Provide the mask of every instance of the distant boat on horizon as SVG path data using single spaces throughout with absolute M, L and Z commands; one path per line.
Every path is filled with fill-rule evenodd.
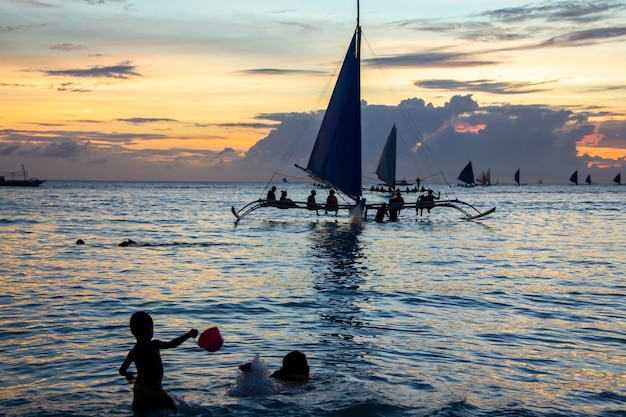
M 570 181 L 576 185 L 578 185 L 578 174 L 577 169 L 570 177 L 569 181 Z
M 613 182 L 619 185 L 621 185 L 621 173 L 618 173 L 613 180 Z
M 466 165 L 457 178 L 459 180 L 465 183 L 466 186 L 474 187 L 476 184 L 473 171 L 472 163 L 470 160 L 469 163 Z
M 37 187 L 42 184 L 47 180 L 43 180 L 35 178 L 29 178 L 28 173 L 23 164 L 22 166 L 22 171 L 10 172 L 0 172 L 0 186 Z
M 591 178 L 589 173 L 585 180 L 586 184 L 590 184 L 588 185 L 592 184 Z

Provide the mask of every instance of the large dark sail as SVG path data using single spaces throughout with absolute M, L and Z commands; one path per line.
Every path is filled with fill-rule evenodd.
M 306 169 L 309 173 L 353 198 L 361 197 L 362 191 L 361 140 L 360 83 L 360 27 L 357 26 L 345 58 L 328 106 Z

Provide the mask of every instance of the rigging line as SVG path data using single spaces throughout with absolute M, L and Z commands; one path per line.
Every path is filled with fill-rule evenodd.
M 366 36 L 362 34 L 373 61 L 381 74 L 392 97 L 399 104 L 396 106 L 405 121 L 411 130 L 414 137 L 418 138 L 419 145 L 416 152 L 411 151 L 416 146 L 407 146 L 402 134 L 401 139 L 404 144 L 412 153 L 420 153 L 428 171 L 433 172 L 441 173 L 442 178 L 444 183 L 448 189 L 452 190 L 452 186 L 447 180 L 440 166 L 437 162 L 432 151 L 428 145 L 423 133 L 419 128 L 411 116 L 409 112 L 405 107 L 401 105 L 402 101 L 399 96 L 396 90 L 391 83 L 385 71 L 383 66 L 377 56 L 374 52 Z

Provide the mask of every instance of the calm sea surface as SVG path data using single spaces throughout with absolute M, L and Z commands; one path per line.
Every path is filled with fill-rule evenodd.
M 36 189 L 0 188 L 0 376 L 0 416 L 131 416 L 132 387 L 116 372 L 134 341 L 127 325 L 132 312 L 146 310 L 155 318 L 155 337 L 166 341 L 191 329 L 218 325 L 226 342 L 220 351 L 208 354 L 189 340 L 176 349 L 161 352 L 165 368 L 164 388 L 178 400 L 180 416 L 626 416 L 626 187 L 603 185 L 558 185 L 498 186 L 464 189 L 455 187 L 447 193 L 485 209 L 495 205 L 498 211 L 479 221 L 462 221 L 453 209 L 437 209 L 420 221 L 407 209 L 396 223 L 349 225 L 345 216 L 336 218 L 305 211 L 259 210 L 235 226 L 230 205 L 240 206 L 263 195 L 264 184 L 49 182 Z M 259 355 L 271 371 L 279 368 L 283 354 L 296 348 L 307 354 L 313 375 L 308 383 L 277 386 L 273 395 L 233 390 L 240 372 L 237 367 Z M 292 198 L 305 201 L 310 185 L 283 184 Z M 150 246 L 118 247 L 119 242 L 129 238 Z M 368 202 L 381 201 L 381 197 L 368 196 Z

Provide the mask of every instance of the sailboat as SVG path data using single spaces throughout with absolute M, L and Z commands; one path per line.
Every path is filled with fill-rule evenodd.
M 380 209 L 382 204 L 367 204 L 362 197 L 361 118 L 360 73 L 360 57 L 361 33 L 359 4 L 357 0 L 357 24 L 342 65 L 307 165 L 303 167 L 298 164 L 294 165 L 308 174 L 314 181 L 331 187 L 352 201 L 346 204 L 336 204 L 332 210 L 348 210 L 350 222 L 359 222 L 365 220 L 367 209 Z M 291 202 L 287 205 L 278 204 L 274 201 L 260 199 L 250 203 L 237 211 L 234 207 L 230 209 L 238 220 L 261 207 L 275 207 L 285 209 L 304 209 L 311 210 L 311 206 L 305 203 Z M 433 205 L 456 208 L 468 219 L 478 218 L 494 212 L 495 208 L 482 212 L 471 205 L 457 200 L 438 201 Z M 417 203 L 407 203 L 402 208 L 416 208 Z M 393 158 L 393 175 L 395 183 L 395 158 Z M 391 169 L 387 166 L 383 166 L 386 173 Z M 323 209 L 323 205 L 316 206 Z
M 489 168 L 486 172 L 482 170 L 476 181 L 476 182 L 484 186 L 487 185 L 491 185 L 490 174 L 490 170 Z
M 376 171 L 375 172 L 379 180 L 380 180 L 387 186 L 387 190 L 384 189 L 379 191 L 395 190 L 397 186 L 406 186 L 410 185 L 405 179 L 397 181 L 396 176 L 397 137 L 397 126 L 394 124 L 388 136 L 380 156 Z M 418 188 L 416 188 L 410 192 L 416 192 Z
M 613 180 L 613 182 L 619 185 L 621 185 L 621 173 L 618 173 Z
M 514 175 L 515 184 L 520 185 L 520 169 L 517 169 L 517 170 Z
M 590 185 L 591 184 L 592 184 L 591 178 L 589 173 L 585 180 L 585 183 Z
M 463 182 L 467 186 L 475 186 L 476 182 L 475 182 L 473 170 L 472 163 L 470 160 L 469 162 L 462 170 L 457 178 L 458 179 Z
M 570 177 L 569 181 L 570 181 L 576 185 L 578 185 L 578 173 L 579 172 L 575 171 L 574 172 Z
M 378 178 L 386 184 L 391 189 L 395 188 L 396 182 L 396 155 L 397 129 L 395 124 L 394 124 L 389 134 L 382 152 L 379 161 L 376 171 Z

